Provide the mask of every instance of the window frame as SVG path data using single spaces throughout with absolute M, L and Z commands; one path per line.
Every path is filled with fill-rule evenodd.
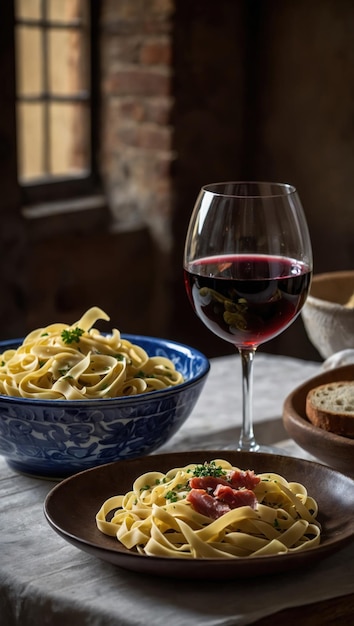
M 88 0 L 89 4 L 90 34 L 90 52 L 89 67 L 90 73 L 89 77 L 90 85 L 90 143 L 91 147 L 89 171 L 85 174 L 70 177 L 60 176 L 51 181 L 45 178 L 27 182 L 21 182 L 16 171 L 17 184 L 19 188 L 22 208 L 33 206 L 46 204 L 49 216 L 51 212 L 51 202 L 57 206 L 58 202 L 68 202 L 89 196 L 94 196 L 100 193 L 101 188 L 97 162 L 99 131 L 99 92 L 98 88 L 99 82 L 99 4 L 93 0 Z M 15 0 L 9 0 L 12 7 L 13 35 L 13 48 L 12 52 L 14 67 L 16 59 L 15 36 L 16 23 L 15 10 Z M 14 112 L 16 116 L 17 95 L 16 90 L 16 79 L 15 77 Z M 0 26 L 0 37 L 2 28 L 6 28 L 3 22 Z M 71 206 L 64 208 L 64 212 Z M 17 159 L 17 146 L 16 148 L 16 161 Z

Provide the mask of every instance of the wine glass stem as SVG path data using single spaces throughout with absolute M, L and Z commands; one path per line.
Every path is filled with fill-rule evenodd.
M 239 352 L 241 357 L 242 369 L 242 425 L 238 448 L 239 450 L 248 451 L 257 451 L 259 447 L 255 439 L 253 429 L 253 408 L 252 404 L 253 398 L 253 364 L 255 353 L 255 349 L 249 349 L 239 348 Z

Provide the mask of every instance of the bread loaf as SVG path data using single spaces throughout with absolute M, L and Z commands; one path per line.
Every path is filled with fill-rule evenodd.
M 354 308 L 354 291 L 353 293 L 348 301 L 345 305 L 347 308 Z
M 306 402 L 306 413 L 309 420 L 314 425 L 323 429 L 347 437 L 354 438 L 354 381 L 341 381 L 321 385 L 312 389 L 307 395 Z

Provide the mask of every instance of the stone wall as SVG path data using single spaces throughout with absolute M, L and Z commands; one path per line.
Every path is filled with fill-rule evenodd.
M 159 248 L 167 252 L 171 247 L 171 187 L 170 168 L 173 157 L 172 146 L 172 128 L 170 118 L 172 99 L 171 79 L 172 75 L 171 46 L 173 18 L 173 0 L 104 0 L 102 4 L 101 27 L 102 57 L 101 61 L 102 131 L 102 176 L 113 220 L 112 231 L 125 231 L 148 226 Z

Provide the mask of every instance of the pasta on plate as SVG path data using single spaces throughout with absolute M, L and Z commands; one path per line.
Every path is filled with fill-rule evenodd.
M 92 307 L 83 315 L 79 321 L 70 326 L 62 323 L 57 323 L 33 331 L 26 336 L 22 344 L 16 349 L 7 349 L 0 357 L 0 394 L 35 399 L 62 399 L 73 400 L 103 398 L 134 395 L 173 386 L 183 382 L 183 375 L 176 370 L 173 361 L 162 356 L 149 357 L 144 349 L 121 337 L 120 332 L 116 329 L 106 335 L 94 328 L 94 324 L 100 319 L 108 321 L 110 317 L 98 307 Z
M 172 469 L 165 474 L 157 471 L 145 473 L 136 479 L 130 491 L 123 495 L 113 496 L 105 501 L 96 516 L 97 527 L 103 533 L 115 537 L 126 548 L 142 555 L 181 558 L 230 558 L 280 554 L 310 549 L 320 543 L 321 526 L 317 520 L 318 506 L 313 497 L 309 496 L 304 485 L 288 481 L 278 474 L 271 473 L 257 474 L 249 470 L 244 471 L 234 467 L 225 459 L 216 459 L 203 465 L 191 464 L 184 467 Z

